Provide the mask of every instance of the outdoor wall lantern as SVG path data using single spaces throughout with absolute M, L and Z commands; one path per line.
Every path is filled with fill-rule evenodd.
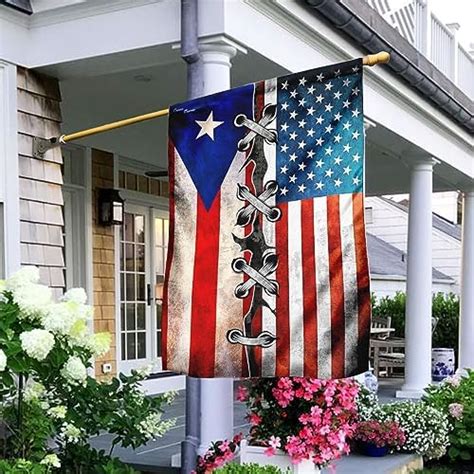
M 120 195 L 118 190 L 114 189 L 99 189 L 99 220 L 100 224 L 105 226 L 118 225 L 122 225 L 124 216 L 124 200 Z

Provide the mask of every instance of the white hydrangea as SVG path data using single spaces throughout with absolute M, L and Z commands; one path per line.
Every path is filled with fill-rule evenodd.
M 0 294 L 4 292 L 6 289 L 6 284 L 5 280 L 0 280 Z
M 66 416 L 67 412 L 67 408 L 63 405 L 58 405 L 60 406 L 56 406 L 49 408 L 47 412 L 50 417 L 54 419 L 64 419 Z
M 59 458 L 56 454 L 52 453 L 45 456 L 40 462 L 41 465 L 44 465 L 48 467 L 59 468 L 61 467 L 61 463 Z
M 170 404 L 175 400 L 178 394 L 179 393 L 175 390 L 171 390 L 173 391 L 166 392 L 163 396 L 163 399 L 165 403 L 169 405 Z
M 52 349 L 55 342 L 54 336 L 46 330 L 40 329 L 32 329 L 34 330 L 26 331 L 20 334 L 21 345 L 23 350 L 31 357 L 39 361 L 44 360 Z
M 91 336 L 88 340 L 88 347 L 91 351 L 94 357 L 100 357 L 104 355 L 109 351 L 111 342 L 111 337 L 110 333 L 106 332 L 99 332 L 101 333 L 96 333 Z
M 72 384 L 82 383 L 86 380 L 87 376 L 87 369 L 79 357 L 75 356 L 71 356 L 68 360 L 64 366 L 61 371 L 62 376 Z
M 82 434 L 83 434 L 81 429 L 77 427 L 72 423 L 65 422 L 60 428 L 59 437 L 65 441 L 71 443 L 78 443 L 81 439 Z
M 65 293 L 61 299 L 66 302 L 70 301 L 71 302 L 81 305 L 85 305 L 87 301 L 87 295 L 84 289 L 82 288 L 72 288 Z
M 6 281 L 6 289 L 13 292 L 21 287 L 28 286 L 39 282 L 40 277 L 38 268 L 33 266 L 27 266 L 22 268 L 9 277 Z
M 0 372 L 2 372 L 6 369 L 7 363 L 7 358 L 3 350 L 1 348 L 0 350 Z
M 36 401 L 40 399 L 46 394 L 46 390 L 43 384 L 36 382 L 33 381 L 26 386 L 24 393 L 24 400 L 27 402 Z
M 136 369 L 137 375 L 144 379 L 148 377 L 151 373 L 153 366 L 152 364 L 147 364 Z
M 50 288 L 46 286 L 38 284 L 30 284 L 28 285 L 20 286 L 13 290 L 12 291 L 13 299 L 18 305 L 20 309 L 20 317 L 24 316 L 35 319 L 41 319 L 48 313 L 52 300 L 52 292 Z
M 176 419 L 164 420 L 163 422 L 161 419 L 161 413 L 156 412 L 150 414 L 145 420 L 140 421 L 138 428 L 141 434 L 150 439 L 155 439 L 158 437 L 160 437 L 176 424 Z
M 52 333 L 64 335 L 68 334 L 76 321 L 76 319 L 73 311 L 71 311 L 71 307 L 65 303 L 60 303 L 51 305 L 48 311 L 43 320 L 43 325 L 45 329 L 52 332 Z

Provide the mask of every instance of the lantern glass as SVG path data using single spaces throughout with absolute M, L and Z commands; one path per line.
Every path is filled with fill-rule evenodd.
M 124 207 L 124 201 L 117 190 L 113 189 L 101 189 L 99 193 L 99 217 L 101 225 L 120 225 L 123 223 Z

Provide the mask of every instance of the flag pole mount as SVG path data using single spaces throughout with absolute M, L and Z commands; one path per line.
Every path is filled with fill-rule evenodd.
M 49 150 L 75 140 L 135 124 L 169 115 L 169 108 L 125 119 L 84 130 L 47 139 L 38 137 L 34 137 L 33 144 L 33 156 L 40 159 L 44 158 L 44 154 Z M 364 66 L 373 66 L 379 64 L 387 64 L 390 60 L 390 53 L 383 51 L 382 52 L 367 55 L 362 58 Z

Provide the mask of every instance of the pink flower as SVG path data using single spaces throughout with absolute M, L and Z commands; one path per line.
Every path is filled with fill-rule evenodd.
M 276 451 L 274 447 L 270 446 L 264 450 L 264 454 L 269 457 L 275 455 L 276 453 Z
M 455 418 L 458 419 L 462 418 L 464 409 L 464 405 L 457 403 L 451 403 L 448 407 L 450 415 Z
M 249 393 L 247 388 L 242 386 L 239 386 L 237 390 L 237 394 L 236 399 L 239 401 L 244 402 L 248 400 Z
M 450 384 L 455 387 L 457 387 L 459 386 L 461 382 L 461 378 L 460 375 L 456 374 L 455 375 L 448 377 L 445 380 L 445 382 Z
M 261 423 L 262 419 L 258 414 L 254 413 L 250 413 L 250 415 L 248 415 L 249 421 L 253 426 L 257 426 Z
M 281 442 L 280 437 L 276 437 L 272 435 L 270 438 L 270 440 L 268 442 L 269 446 L 275 449 L 277 449 L 281 447 Z

